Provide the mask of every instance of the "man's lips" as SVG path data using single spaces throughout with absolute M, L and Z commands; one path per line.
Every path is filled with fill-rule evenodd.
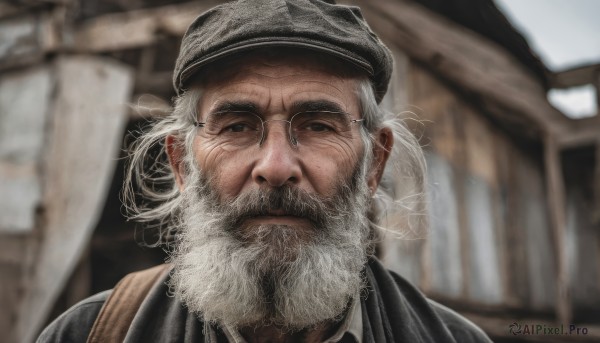
M 268 214 L 264 214 L 266 215 L 262 215 L 254 216 L 247 219 L 253 220 L 252 219 L 260 220 L 265 219 L 286 219 L 305 220 L 309 220 L 306 218 L 293 215 L 281 214 L 282 215 Z
M 253 216 L 246 219 L 246 223 L 269 224 L 282 224 L 299 225 L 303 225 L 310 224 L 310 220 L 307 218 L 291 214 L 286 212 L 282 210 L 272 210 L 265 213 Z
M 287 213 L 283 210 L 281 209 L 277 209 L 279 210 L 271 210 L 266 213 L 266 216 L 294 216 L 292 215 Z

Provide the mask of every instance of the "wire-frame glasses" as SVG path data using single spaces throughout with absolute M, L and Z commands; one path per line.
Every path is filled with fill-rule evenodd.
M 345 112 L 321 111 L 307 111 L 294 114 L 289 120 L 281 119 L 264 120 L 257 114 L 246 111 L 227 111 L 211 113 L 204 122 L 195 122 L 199 133 L 217 141 L 216 143 L 240 148 L 249 147 L 257 144 L 261 145 L 265 139 L 266 124 L 278 121 L 289 124 L 288 131 L 289 142 L 294 146 L 302 145 L 316 147 L 329 145 L 341 139 L 347 139 L 353 123 L 361 123 L 365 119 L 353 119 Z

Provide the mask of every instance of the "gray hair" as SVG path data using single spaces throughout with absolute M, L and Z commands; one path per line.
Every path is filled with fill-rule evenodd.
M 154 243 L 144 240 L 145 244 L 156 246 L 170 242 L 180 226 L 183 197 L 176 183 L 174 174 L 165 157 L 165 138 L 170 135 L 174 136 L 182 151 L 188 152 L 192 151 L 196 130 L 195 121 L 199 118 L 198 105 L 202 95 L 201 88 L 192 88 L 175 99 L 173 111 L 168 115 L 157 119 L 129 148 L 129 161 L 125 174 L 123 190 L 123 201 L 129 218 L 144 223 L 154 236 Z M 374 237 L 378 236 L 377 232 L 382 230 L 400 236 L 411 234 L 420 235 L 427 225 L 427 218 L 425 214 L 425 180 L 426 167 L 424 155 L 417 139 L 409 130 L 402 116 L 383 110 L 377 103 L 371 82 L 367 78 L 359 80 L 357 91 L 361 105 L 362 117 L 365 119 L 361 131 L 365 152 L 371 150 L 374 144 L 378 144 L 376 133 L 381 129 L 387 127 L 393 132 L 394 144 L 379 188 L 374 196 L 374 202 L 369 214 Z M 192 171 L 193 154 L 185 153 L 181 164 L 186 175 Z M 161 156 L 150 154 L 157 148 Z

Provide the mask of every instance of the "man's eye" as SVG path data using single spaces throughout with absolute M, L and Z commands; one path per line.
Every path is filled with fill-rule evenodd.
M 334 131 L 332 127 L 326 124 L 317 122 L 313 122 L 306 125 L 305 125 L 304 129 L 309 131 L 320 132 Z
M 233 133 L 242 132 L 252 131 L 255 130 L 255 129 L 246 123 L 236 123 L 227 126 L 223 128 L 222 132 L 235 132 Z
M 304 132 L 307 134 L 313 133 L 326 134 L 331 134 L 344 132 L 344 124 L 347 119 L 341 113 L 310 111 L 312 112 L 302 112 L 295 115 L 292 119 L 292 130 L 300 132 Z

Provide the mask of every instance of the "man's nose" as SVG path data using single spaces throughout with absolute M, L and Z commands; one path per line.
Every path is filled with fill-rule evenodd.
M 268 185 L 272 187 L 280 187 L 287 183 L 295 184 L 300 182 L 302 176 L 302 172 L 297 153 L 291 144 L 286 123 L 287 122 L 269 122 L 269 130 L 265 131 L 262 144 L 259 149 L 258 155 L 258 160 L 252 171 L 252 177 L 255 182 Z

